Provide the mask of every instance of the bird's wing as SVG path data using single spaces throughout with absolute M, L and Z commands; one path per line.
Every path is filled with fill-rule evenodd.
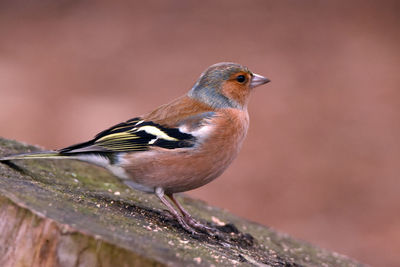
M 194 129 L 199 127 L 209 118 L 213 116 L 212 112 L 206 112 L 189 117 L 180 124 L 175 127 L 168 127 L 149 121 L 143 120 L 138 117 L 116 125 L 96 135 L 94 139 L 59 150 L 60 154 L 88 153 L 95 152 L 99 153 L 122 152 L 144 151 L 154 147 L 159 147 L 169 149 L 192 147 L 195 145 L 197 137 L 191 134 L 187 129 Z M 185 131 L 180 131 L 184 127 Z

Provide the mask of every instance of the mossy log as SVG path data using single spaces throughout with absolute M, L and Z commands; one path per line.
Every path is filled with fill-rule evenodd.
M 347 257 L 315 247 L 306 242 L 297 240 L 262 225 L 245 220 L 220 209 L 181 195 L 178 199 L 195 217 L 217 228 L 219 233 L 215 236 L 193 236 L 182 229 L 167 213 L 156 197 L 129 189 L 104 170 L 82 162 L 63 160 L 27 160 L 0 163 L 0 266 L 179 266 L 361 266 L 363 265 Z M 36 147 L 0 138 L 0 156 L 21 152 L 38 151 Z

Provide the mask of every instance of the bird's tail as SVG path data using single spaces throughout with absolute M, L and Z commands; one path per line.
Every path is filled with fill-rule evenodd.
M 33 159 L 60 159 L 68 157 L 64 155 L 63 155 L 56 151 L 39 151 L 41 152 L 36 152 L 20 154 L 11 155 L 3 157 L 0 157 L 0 161 L 16 160 Z

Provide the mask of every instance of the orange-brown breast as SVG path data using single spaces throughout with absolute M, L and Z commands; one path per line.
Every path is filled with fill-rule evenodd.
M 134 182 L 151 187 L 161 186 L 168 193 L 182 192 L 196 188 L 208 183 L 220 175 L 229 165 L 237 155 L 247 132 L 249 122 L 247 110 L 231 109 L 216 110 L 216 116 L 212 118 L 212 127 L 207 138 L 203 139 L 201 143 L 191 148 L 167 149 L 157 148 L 144 152 L 130 154 L 125 157 L 127 172 Z

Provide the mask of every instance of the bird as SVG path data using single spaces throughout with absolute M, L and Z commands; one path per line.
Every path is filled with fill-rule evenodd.
M 246 135 L 249 125 L 248 102 L 254 88 L 269 82 L 268 78 L 252 72 L 245 66 L 230 62 L 221 62 L 207 68 L 188 92 L 182 96 L 148 113 L 117 124 L 99 133 L 91 140 L 56 150 L 11 155 L 0 158 L 0 161 L 22 160 L 29 159 L 71 159 L 87 162 L 105 168 L 130 188 L 144 192 L 155 194 L 179 223 L 183 229 L 193 234 L 213 231 L 210 227 L 193 218 L 176 199 L 174 194 L 191 190 L 209 183 L 222 174 L 232 162 L 238 154 Z

